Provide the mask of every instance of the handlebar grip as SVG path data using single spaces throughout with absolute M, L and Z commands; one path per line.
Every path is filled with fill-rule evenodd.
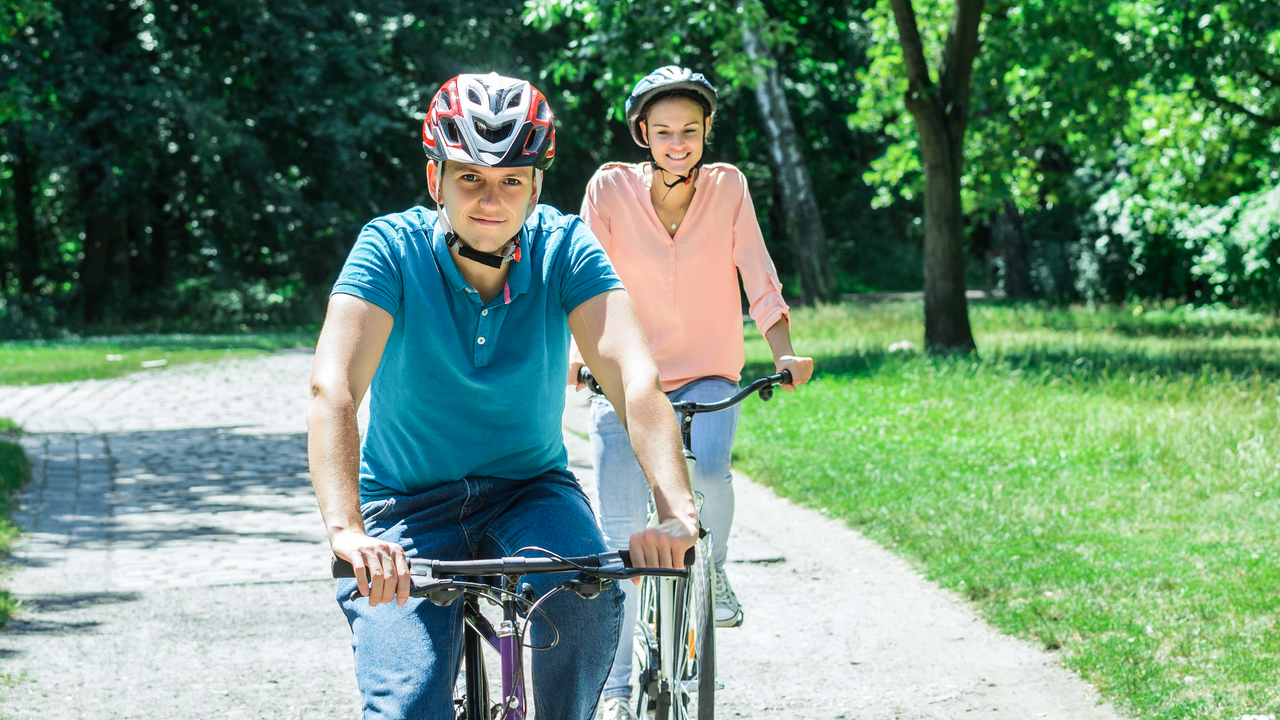
M 781 374 L 783 384 L 788 384 L 792 383 L 793 379 L 791 371 L 788 369 L 783 369 L 780 374 Z
M 587 366 L 583 365 L 578 372 L 577 380 L 586 385 L 593 393 L 602 395 L 604 394 L 602 389 Z
M 693 565 L 696 559 L 696 549 L 693 546 L 686 551 L 683 563 L 686 568 Z M 632 563 L 629 550 L 619 550 L 619 556 L 625 567 L 630 568 L 634 567 Z
M 334 556 L 331 560 L 331 572 L 333 578 L 355 578 L 355 574 L 353 566 L 348 561 Z

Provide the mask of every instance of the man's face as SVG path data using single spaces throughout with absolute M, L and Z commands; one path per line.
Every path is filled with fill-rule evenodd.
M 441 202 L 446 208 L 449 220 L 457 234 L 470 246 L 482 252 L 495 252 L 517 234 L 524 221 L 527 209 L 534 199 L 533 168 L 494 168 L 448 161 L 445 165 L 439 188 Z

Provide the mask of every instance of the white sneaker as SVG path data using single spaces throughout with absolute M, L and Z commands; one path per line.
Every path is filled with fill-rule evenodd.
M 608 698 L 602 701 L 601 706 L 596 715 L 596 720 L 637 720 L 630 706 L 631 698 L 625 696 Z
M 715 601 L 715 626 L 720 627 L 737 627 L 742 625 L 744 616 L 742 608 L 729 582 L 723 566 L 714 569 L 713 582 Z

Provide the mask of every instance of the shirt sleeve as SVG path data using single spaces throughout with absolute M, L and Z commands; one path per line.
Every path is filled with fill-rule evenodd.
M 606 291 L 624 288 L 607 255 L 586 224 L 579 219 L 575 219 L 566 230 L 568 234 L 560 263 L 561 280 L 560 284 L 562 305 L 566 316 L 587 299 Z
M 363 228 L 344 265 L 331 293 L 351 295 L 375 304 L 394 316 L 398 312 L 403 295 L 403 286 L 400 260 L 401 254 L 392 238 L 393 231 L 385 222 L 373 221 Z
M 602 178 L 601 174 L 598 170 L 590 181 L 584 194 L 580 215 L 586 225 L 607 255 L 611 241 L 611 231 L 607 207 L 601 200 Z M 570 350 L 570 360 L 571 372 L 573 363 L 585 363 L 575 339 L 571 337 Z M 576 386 L 577 378 L 571 374 L 568 380 L 568 384 Z
M 762 335 L 781 319 L 789 323 L 789 308 L 782 296 L 782 287 L 774 265 L 767 251 L 745 177 L 739 172 L 737 176 L 742 188 L 741 200 L 735 213 L 733 223 L 734 260 L 742 276 L 744 288 L 750 304 L 749 313 Z
M 584 196 L 580 215 L 585 223 L 607 254 L 611 244 L 611 228 L 606 204 L 602 202 L 603 176 L 598 170 L 589 183 Z

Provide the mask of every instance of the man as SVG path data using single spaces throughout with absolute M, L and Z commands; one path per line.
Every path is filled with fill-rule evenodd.
M 554 158 L 554 119 L 544 96 L 527 82 L 491 75 L 461 75 L 445 84 L 433 99 L 423 130 L 428 186 L 438 212 L 419 207 L 372 221 L 361 233 L 335 286 L 316 352 L 308 417 L 311 474 L 333 552 L 353 564 L 358 580 L 339 582 L 337 597 L 351 624 L 357 674 L 366 720 L 393 718 L 453 719 L 451 694 L 460 654 L 461 609 L 409 598 L 408 557 L 464 559 L 510 555 L 524 546 L 540 546 L 568 556 L 606 551 L 584 494 L 568 471 L 561 430 L 570 331 L 605 392 L 626 419 L 636 456 L 651 482 L 661 523 L 632 537 L 630 546 L 637 565 L 676 568 L 697 537 L 697 521 L 673 413 L 633 308 L 606 256 L 580 219 L 537 204 L 542 174 Z M 534 696 L 540 717 L 587 720 L 592 713 L 617 643 L 621 596 L 616 588 L 592 601 L 561 592 L 543 606 L 561 632 L 558 645 L 533 654 Z M 366 391 L 371 392 L 370 421 L 360 446 L 355 413 Z M 528 580 L 540 595 L 567 578 L 533 575 Z M 544 623 L 534 623 L 534 645 L 551 645 L 552 632 Z M 357 586 L 364 599 L 348 599 Z

